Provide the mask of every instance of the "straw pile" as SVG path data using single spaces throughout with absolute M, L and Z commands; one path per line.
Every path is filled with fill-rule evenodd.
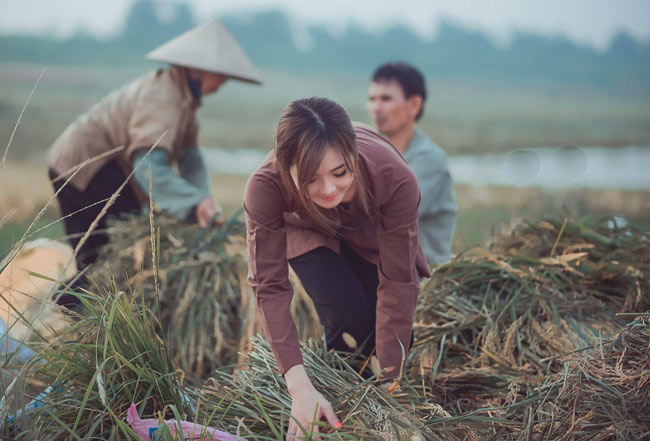
M 325 352 L 322 342 L 311 340 L 303 346 L 304 363 L 316 387 L 331 401 L 344 427 L 322 435 L 326 439 L 402 440 L 641 439 L 650 433 L 650 318 L 628 324 L 615 313 L 648 306 L 649 255 L 646 236 L 633 229 L 606 229 L 595 224 L 546 221 L 518 226 L 495 241 L 489 251 L 472 250 L 439 269 L 423 287 L 417 313 L 414 343 L 399 390 L 360 373 L 364 360 L 353 354 Z M 265 339 L 251 336 L 258 329 L 257 314 L 245 281 L 245 247 L 242 224 L 233 219 L 217 230 L 201 230 L 159 217 L 153 235 L 158 248 L 151 252 L 151 229 L 134 218 L 115 225 L 111 244 L 104 250 L 102 263 L 90 276 L 105 291 L 105 295 L 83 294 L 84 308 L 75 325 L 53 342 L 34 347 L 46 363 L 29 365 L 15 391 L 33 396 L 46 386 L 54 386 L 46 403 L 30 422 L 1 433 L 11 437 L 25 429 L 29 439 L 134 439 L 123 418 L 132 401 L 144 417 L 180 418 L 184 417 L 251 439 L 283 440 L 290 413 L 290 399 Z M 226 364 L 215 352 L 198 352 L 201 346 L 220 349 L 238 365 L 218 369 L 200 388 L 186 382 L 206 374 L 207 366 Z M 251 349 L 237 357 L 234 349 Z M 203 318 L 197 319 L 206 308 L 213 308 Z
M 145 301 L 158 315 L 163 330 L 169 342 L 174 364 L 195 379 L 204 379 L 216 368 L 237 363 L 250 348 L 251 337 L 261 331 L 255 298 L 247 282 L 247 256 L 244 224 L 235 216 L 217 228 L 202 229 L 197 226 L 183 224 L 165 214 L 156 214 L 153 236 L 149 220 L 139 216 L 126 217 L 111 224 L 109 231 L 110 243 L 103 247 L 100 255 L 89 276 L 99 290 L 145 293 Z M 303 290 L 298 289 L 291 309 L 303 339 L 320 335 L 320 327 L 311 301 Z M 154 253 L 151 243 L 156 244 Z
M 472 429 L 472 419 L 455 419 L 433 400 L 421 394 L 421 390 L 407 384 L 400 390 L 389 392 L 386 384 L 376 381 L 374 376 L 366 380 L 358 373 L 359 360 L 352 355 L 324 351 L 323 345 L 313 340 L 302 347 L 304 364 L 315 386 L 332 404 L 344 427 L 334 433 L 324 427 L 327 439 L 414 440 L 477 440 L 482 438 Z M 231 404 L 220 417 L 231 431 L 239 429 L 257 436 L 284 439 L 290 414 L 290 400 L 283 377 L 277 373 L 274 358 L 266 341 L 259 337 L 254 339 L 253 349 L 245 363 L 232 374 L 217 371 L 216 376 L 207 381 L 201 392 L 213 400 L 220 399 Z
M 615 313 L 634 310 L 639 311 L 650 309 L 650 257 L 648 237 L 635 229 L 608 227 L 604 220 L 589 218 L 577 222 L 545 221 L 518 225 L 495 241 L 489 251 L 472 249 L 448 264 L 437 268 L 433 277 L 422 289 L 416 315 L 415 340 L 409 363 L 411 376 L 423 375 L 423 381 L 446 409 L 460 414 L 481 407 L 505 406 L 526 398 L 546 376 L 562 369 L 563 355 L 597 345 L 603 336 L 613 335 L 626 322 Z
M 494 253 L 504 255 L 517 255 L 537 260 L 541 263 L 550 267 L 561 267 L 565 270 L 560 273 L 556 271 L 556 277 L 563 276 L 559 281 L 577 291 L 581 291 L 601 301 L 611 309 L 620 312 L 646 311 L 650 308 L 650 236 L 636 228 L 628 225 L 622 218 L 587 216 L 574 223 L 552 219 L 534 223 L 524 222 L 517 225 L 508 233 L 503 235 L 490 245 L 490 250 Z
M 46 441 L 62 439 L 137 439 L 124 421 L 129 404 L 135 402 L 144 416 L 178 419 L 188 416 L 192 420 L 252 439 L 284 440 L 290 412 L 290 401 L 283 378 L 277 372 L 274 359 L 267 342 L 259 336 L 252 340 L 252 350 L 234 374 L 221 370 L 201 388 L 182 387 L 182 373 L 175 370 L 164 341 L 157 334 L 159 327 L 155 316 L 143 303 L 143 299 L 120 292 L 105 297 L 86 295 L 83 299 L 85 312 L 74 327 L 68 330 L 56 341 L 39 348 L 39 358 L 46 363 L 32 365 L 25 375 L 26 383 L 34 387 L 54 386 L 34 414 L 19 425 L 5 427 L 4 435 L 14 437 L 24 429 L 29 438 Z M 317 387 L 333 402 L 344 425 L 341 430 L 323 434 L 324 439 L 429 440 L 452 441 L 481 439 L 461 420 L 452 418 L 436 403 L 409 387 L 389 393 L 378 380 L 363 378 L 351 365 L 358 361 L 336 353 L 324 351 L 322 343 L 313 341 L 303 347 L 305 364 Z
M 283 440 L 289 417 L 290 401 L 283 378 L 278 374 L 267 342 L 262 337 L 254 337 L 251 351 L 235 372 L 220 370 L 200 388 L 182 387 L 182 373 L 175 370 L 164 341 L 158 335 L 159 323 L 140 297 L 117 293 L 102 297 L 87 294 L 84 298 L 85 315 L 56 341 L 38 349 L 44 365 L 34 363 L 25 375 L 26 383 L 36 387 L 54 386 L 38 411 L 20 426 L 6 427 L 2 435 L 14 439 L 22 432 L 23 439 L 55 440 L 62 439 L 136 439 L 124 420 L 129 404 L 135 401 L 142 415 L 176 419 L 188 416 L 191 420 L 234 433 L 249 439 Z M 360 361 L 352 355 L 324 351 L 322 344 L 313 341 L 303 346 L 304 362 L 317 388 L 331 401 L 344 424 L 341 430 L 324 433 L 323 439 L 350 440 L 425 440 L 532 439 L 641 439 L 650 429 L 650 319 L 634 322 L 608 342 L 583 355 L 575 355 L 561 372 L 548 377 L 527 400 L 515 401 L 506 409 L 485 409 L 452 417 L 423 386 L 404 380 L 401 389 L 390 392 L 372 377 L 366 380 L 357 372 Z
M 543 404 L 535 409 L 530 430 L 540 439 L 588 441 L 586 440 L 633 440 L 650 439 L 650 313 L 636 320 L 617 333 L 613 338 L 583 355 L 570 357 L 563 372 L 550 377 L 546 382 L 547 398 Z
M 67 329 L 52 343 L 32 344 L 38 355 L 33 364 L 26 366 L 15 391 L 16 395 L 32 398 L 49 386 L 52 390 L 40 400 L 35 413 L 25 417 L 16 424 L 5 424 L 7 415 L 2 415 L 3 436 L 16 440 L 21 431 L 25 431 L 20 439 L 54 440 L 71 439 L 136 439 L 122 420 L 131 401 L 138 403 L 145 401 L 150 410 L 161 410 L 170 403 L 181 409 L 187 407 L 183 401 L 179 375 L 175 373 L 170 354 L 157 332 L 159 328 L 156 318 L 140 299 L 130 298 L 123 292 L 100 297 L 89 294 L 82 298 L 84 313 L 71 328 Z

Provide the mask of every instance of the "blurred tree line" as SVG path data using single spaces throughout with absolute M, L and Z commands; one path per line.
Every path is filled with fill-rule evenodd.
M 615 37 L 606 51 L 600 51 L 576 44 L 564 37 L 551 37 L 517 31 L 508 47 L 499 47 L 486 34 L 448 22 L 441 23 L 437 37 L 431 41 L 423 39 L 406 27 L 398 24 L 377 35 L 352 26 L 335 36 L 322 26 L 308 27 L 305 34 L 307 40 L 297 44 L 291 20 L 281 11 L 266 11 L 244 16 L 233 15 L 220 17 L 246 50 L 255 64 L 263 68 L 310 73 L 347 72 L 368 75 L 379 64 L 388 60 L 403 60 L 415 64 L 430 77 L 496 84 L 502 83 L 528 85 L 563 85 L 605 88 L 613 91 L 650 94 L 650 42 L 640 42 L 623 32 Z M 159 3 L 152 0 L 136 0 L 132 5 L 120 32 L 112 38 L 102 41 L 82 32 L 62 42 L 44 37 L 0 36 L 0 61 L 36 62 L 53 64 L 144 65 L 143 54 L 169 39 L 197 25 L 191 9 L 186 3 Z

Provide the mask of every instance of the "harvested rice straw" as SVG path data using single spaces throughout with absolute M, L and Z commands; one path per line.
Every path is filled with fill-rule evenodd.
M 303 361 L 315 387 L 332 403 L 344 427 L 336 431 L 324 424 L 321 428 L 326 439 L 417 440 L 476 440 L 481 439 L 470 426 L 474 421 L 456 421 L 438 404 L 417 394 L 417 389 L 408 387 L 402 391 L 390 393 L 377 382 L 370 379 L 364 379 L 350 363 L 361 365 L 361 360 L 349 359 L 338 353 L 323 351 L 322 343 L 311 340 L 309 344 L 302 346 Z M 250 439 L 250 433 L 262 438 L 283 439 L 288 424 L 291 401 L 283 378 L 277 371 L 274 358 L 266 340 L 257 336 L 253 341 L 253 349 L 248 355 L 246 362 L 232 374 L 218 370 L 214 377 L 207 381 L 201 392 L 211 401 L 218 399 L 231 404 L 224 413 L 214 413 L 230 431 L 241 429 L 243 435 Z
M 436 268 L 433 276 L 421 290 L 414 331 L 414 344 L 408 360 L 408 374 L 411 379 L 419 378 L 424 395 L 432 397 L 452 414 L 461 415 L 478 412 L 491 418 L 498 418 L 516 423 L 511 429 L 500 426 L 500 437 L 517 439 L 522 433 L 530 434 L 537 415 L 532 404 L 546 399 L 539 388 L 547 376 L 563 370 L 563 359 L 569 354 L 578 354 L 600 343 L 603 336 L 612 335 L 634 316 L 615 313 L 650 304 L 650 257 L 648 236 L 631 227 L 620 229 L 608 227 L 607 220 L 588 218 L 575 222 L 552 220 L 517 225 L 509 232 L 494 240 L 489 251 L 478 249 L 469 250 L 450 263 Z
M 615 440 L 648 439 L 650 435 L 650 318 L 642 317 L 629 324 L 612 338 L 585 353 L 572 355 L 566 363 L 563 371 L 547 378 L 548 399 L 540 406 L 535 408 L 535 420 L 528 431 L 538 439 L 571 440 L 581 441 L 594 440 Z
M 650 256 L 647 236 L 629 227 L 624 230 L 605 228 L 591 218 L 576 223 L 551 221 L 519 225 L 493 243 L 490 251 L 470 250 L 450 263 L 437 268 L 432 278 L 422 290 L 416 316 L 415 337 L 412 366 L 422 372 L 436 373 L 431 355 L 435 353 L 440 362 L 436 367 L 495 367 L 538 376 L 557 371 L 562 365 L 557 355 L 583 349 L 597 343 L 600 335 L 611 335 L 626 322 L 615 314 L 632 305 L 650 308 Z M 448 337 L 440 355 L 441 338 Z M 555 257 L 547 257 L 555 249 Z
M 197 226 L 184 224 L 164 214 L 156 214 L 156 223 L 160 240 L 157 263 L 161 294 L 156 298 L 154 273 L 151 264 L 151 232 L 149 222 L 140 216 L 128 216 L 111 224 L 109 231 L 110 242 L 102 248 L 100 255 L 89 276 L 97 286 L 104 287 L 115 283 L 118 290 L 146 293 L 146 300 L 159 315 L 162 331 L 168 334 L 174 363 L 192 377 L 199 379 L 206 378 L 215 368 L 234 364 L 251 348 L 250 338 L 262 330 L 253 293 L 247 282 L 247 256 L 244 224 L 235 216 L 217 228 L 201 229 Z M 300 331 L 301 338 L 319 337 L 321 332 L 319 322 L 311 301 L 297 281 L 297 277 L 291 277 L 297 293 L 292 304 L 292 313 Z
M 521 222 L 492 242 L 489 249 L 497 255 L 519 256 L 537 260 L 550 269 L 560 277 L 562 282 L 577 290 L 589 291 L 590 295 L 603 301 L 608 307 L 619 312 L 636 312 L 650 310 L 650 235 L 626 223 L 621 227 L 621 219 L 610 217 L 587 216 L 574 222 L 569 222 L 556 219 L 548 219 L 536 222 Z
M 235 433 L 250 440 L 283 440 L 290 410 L 289 401 L 283 377 L 278 373 L 268 343 L 261 337 L 252 338 L 252 349 L 243 365 L 232 374 L 222 369 L 200 389 L 182 386 L 173 366 L 165 341 L 157 335 L 159 325 L 154 314 L 142 303 L 142 299 L 119 292 L 100 297 L 89 293 L 81 299 L 86 311 L 73 328 L 42 349 L 40 356 L 47 363 L 32 367 L 28 376 L 54 386 L 31 421 L 16 429 L 44 441 L 63 439 L 74 433 L 76 439 L 135 439 L 132 430 L 123 422 L 130 403 L 135 402 L 144 417 L 184 419 L 184 414 L 193 415 L 195 422 Z M 447 441 L 484 439 L 473 430 L 473 423 L 482 429 L 486 424 L 476 419 L 453 418 L 435 402 L 419 396 L 417 390 L 406 384 L 404 390 L 388 393 L 375 380 L 362 378 L 351 364 L 361 362 L 339 353 L 325 352 L 320 342 L 313 342 L 303 347 L 304 362 L 316 385 L 333 403 L 345 426 L 334 432 L 323 426 L 323 439 L 350 440 L 436 440 Z M 5 434 L 10 438 L 17 434 L 10 428 Z

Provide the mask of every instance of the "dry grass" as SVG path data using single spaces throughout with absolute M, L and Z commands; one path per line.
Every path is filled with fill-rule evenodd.
M 507 233 L 494 239 L 490 251 L 480 249 L 470 250 L 448 264 L 437 268 L 432 278 L 422 289 L 416 314 L 415 343 L 410 355 L 411 377 L 422 375 L 423 384 L 431 387 L 431 392 L 449 412 L 461 414 L 484 408 L 513 405 L 529 396 L 546 377 L 562 370 L 565 356 L 595 347 L 607 336 L 616 333 L 627 320 L 615 313 L 650 310 L 650 237 L 634 228 L 609 228 L 607 219 L 592 218 L 571 222 L 555 220 L 519 224 Z M 505 408 L 492 414 L 504 416 Z
M 400 388 L 360 374 L 365 361 L 356 354 L 325 352 L 321 342 L 312 340 L 303 346 L 305 365 L 319 389 L 333 402 L 344 427 L 338 431 L 325 430 L 325 440 L 393 440 L 564 439 L 617 439 L 642 438 L 648 425 L 647 417 L 649 377 L 647 320 L 625 327 L 615 311 L 649 308 L 647 237 L 632 229 L 605 229 L 587 220 L 574 223 L 555 221 L 520 225 L 495 241 L 492 250 L 465 256 L 436 270 L 433 279 L 423 289 L 418 310 L 414 347 Z M 26 439 L 57 440 L 72 436 L 76 439 L 129 439 L 133 435 L 123 422 L 129 403 L 137 402 L 141 414 L 177 418 L 187 413 L 193 420 L 253 439 L 283 440 L 289 415 L 289 397 L 266 341 L 245 331 L 258 328 L 245 317 L 255 312 L 241 305 L 251 300 L 237 273 L 244 267 L 241 225 L 234 221 L 216 231 L 201 230 L 156 217 L 154 239 L 159 242 L 160 302 L 153 284 L 149 224 L 123 222 L 121 231 L 114 226 L 113 247 L 105 250 L 116 264 L 137 269 L 132 277 L 114 279 L 110 288 L 99 296 L 90 291 L 81 296 L 85 309 L 74 326 L 50 343 L 36 341 L 32 343 L 44 365 L 27 365 L 11 384 L 12 393 L 33 395 L 47 385 L 55 385 L 38 412 L 22 425 Z M 203 339 L 218 330 L 228 339 L 236 326 L 249 343 L 236 365 L 217 370 L 206 383 L 187 382 L 191 369 L 179 369 L 188 358 L 184 338 L 193 335 Z M 210 312 L 214 322 L 197 323 L 196 313 L 216 303 L 223 309 Z M 218 347 L 218 338 L 199 343 L 206 349 Z M 4 426 L 5 436 L 16 436 L 17 427 Z M 140 238 L 124 245 L 129 233 Z M 594 261 L 600 261 L 597 271 L 589 270 Z M 578 245 L 584 255 L 574 256 Z
M 95 264 L 88 274 L 98 292 L 124 291 L 142 293 L 145 300 L 158 315 L 171 350 L 174 364 L 185 372 L 187 378 L 196 381 L 203 379 L 217 368 L 237 363 L 251 348 L 251 338 L 262 330 L 258 317 L 256 300 L 247 281 L 247 255 L 244 225 L 240 219 L 241 211 L 219 227 L 203 229 L 195 225 L 186 225 L 161 213 L 156 213 L 151 227 L 142 216 L 129 216 L 111 223 L 107 233 L 111 242 L 103 247 Z M 303 339 L 320 336 L 320 327 L 311 301 L 303 290 L 299 290 L 291 308 Z M 152 234 L 156 245 L 157 253 L 152 253 Z
M 548 378 L 545 386 L 550 397 L 537 409 L 536 416 L 537 423 L 530 430 L 536 436 L 560 441 L 615 440 L 640 440 L 650 438 L 650 315 L 646 314 L 619 331 L 616 335 L 584 354 L 571 356 L 561 372 Z

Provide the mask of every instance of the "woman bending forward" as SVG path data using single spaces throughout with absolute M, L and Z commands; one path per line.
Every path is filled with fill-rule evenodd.
M 317 407 L 316 420 L 324 418 L 335 427 L 341 427 L 330 404 L 314 387 L 304 369 L 297 333 L 290 311 L 293 290 L 288 277 L 288 263 L 292 266 L 315 305 L 330 349 L 349 350 L 341 336 L 348 332 L 358 343 L 365 342 L 364 352 L 369 355 L 374 348 L 385 377 L 399 376 L 404 361 L 402 356 L 409 348 L 420 277 L 429 276 L 429 270 L 418 242 L 418 210 L 420 196 L 416 180 L 406 163 L 393 145 L 367 125 L 351 122 L 341 105 L 324 98 L 308 98 L 292 102 L 284 111 L 278 124 L 274 149 L 248 180 L 245 199 L 249 264 L 249 281 L 255 291 L 262 322 L 280 371 L 285 377 L 292 400 L 291 418 L 286 441 L 292 441 L 301 425 L 309 430 Z

